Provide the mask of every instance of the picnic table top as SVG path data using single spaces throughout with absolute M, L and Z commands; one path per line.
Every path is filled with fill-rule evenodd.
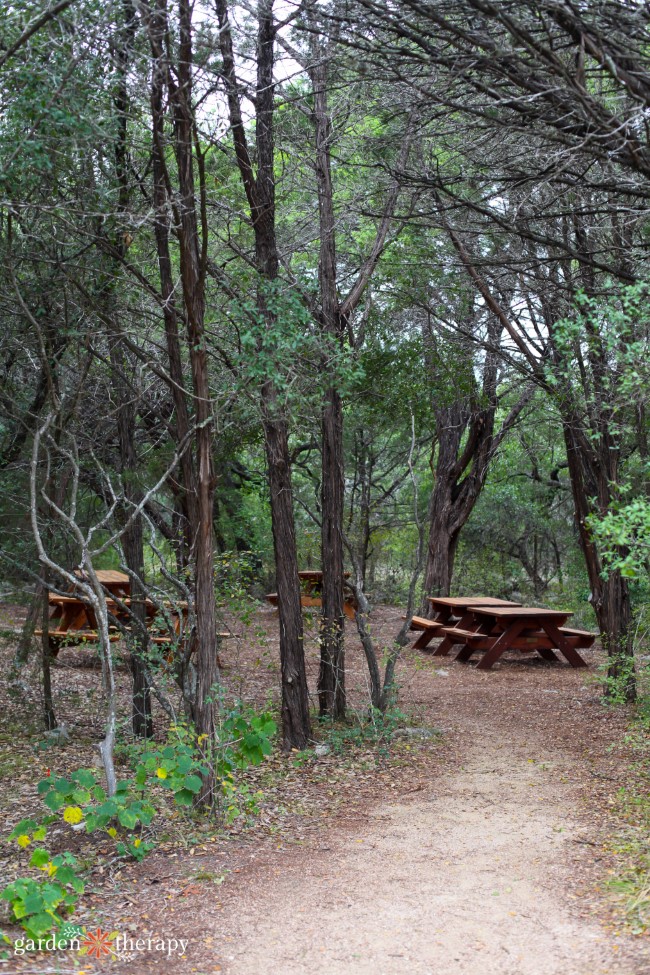
M 472 597 L 430 597 L 427 599 L 434 605 L 440 605 L 453 608 L 484 606 L 520 607 L 522 603 L 490 597 L 484 597 L 480 596 Z
M 536 619 L 560 619 L 564 620 L 574 614 L 570 611 L 558 610 L 536 607 L 493 606 L 481 605 L 472 606 L 472 612 L 477 615 L 484 615 L 504 620 L 525 618 Z
M 323 575 L 322 570 L 304 570 L 298 572 L 299 578 L 308 580 L 309 579 L 318 580 L 322 579 Z M 344 572 L 344 577 L 348 578 L 351 574 L 348 572 Z
M 96 570 L 97 579 L 103 584 L 107 583 L 122 584 L 130 584 L 130 577 L 125 573 L 115 570 Z M 86 573 L 81 570 L 75 570 L 75 574 L 82 578 L 86 577 Z

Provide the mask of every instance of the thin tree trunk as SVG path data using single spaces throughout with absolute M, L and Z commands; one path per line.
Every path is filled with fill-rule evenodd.
M 303 640 L 303 632 L 291 482 L 291 472 L 288 460 L 288 438 L 286 424 L 280 419 L 274 419 L 266 413 L 264 424 L 270 493 L 280 633 L 282 731 L 283 749 L 288 750 L 293 748 L 301 750 L 308 746 L 311 736 L 308 690 L 306 676 Z
M 343 413 L 342 399 L 334 383 L 324 391 L 321 419 L 322 443 L 321 507 L 321 553 L 323 577 L 318 690 L 320 714 L 336 719 L 344 716 L 346 705 L 344 637 L 344 568 L 342 535 L 344 507 Z M 320 323 L 324 338 L 324 370 L 328 369 L 328 360 L 342 348 L 345 332 L 345 322 L 341 314 L 337 289 L 336 247 L 330 156 L 332 134 L 327 102 L 327 61 L 322 57 L 312 67 L 311 76 L 314 99 L 315 159 L 318 190 L 320 231 L 319 280 L 320 300 Z
M 119 444 L 123 492 L 125 499 L 125 527 L 122 542 L 126 565 L 130 577 L 131 611 L 131 626 L 128 640 L 130 652 L 132 677 L 132 729 L 136 737 L 147 738 L 153 735 L 150 691 L 147 677 L 146 658 L 148 647 L 145 605 L 143 531 L 141 515 L 130 520 L 131 506 L 137 506 L 143 498 L 137 482 L 138 460 L 136 445 L 137 405 L 130 379 L 133 375 L 117 313 L 112 314 L 109 338 L 113 385 L 117 403 L 116 420 Z M 118 83 L 114 100 L 118 124 L 115 145 L 115 164 L 118 187 L 118 212 L 125 215 L 129 209 L 128 122 L 129 99 L 128 74 L 132 44 L 137 25 L 135 9 L 128 0 L 123 0 L 123 23 L 118 30 L 114 47 Z M 123 259 L 127 249 L 124 235 L 120 233 L 114 245 L 117 254 Z M 119 265 L 111 284 L 112 292 L 118 281 Z
M 17 679 L 22 669 L 28 662 L 30 653 L 34 643 L 34 631 L 42 614 L 42 586 L 38 583 L 30 604 L 26 619 L 23 625 L 12 661 L 9 679 L 13 680 Z
M 57 727 L 57 721 L 53 703 L 50 666 L 51 658 L 51 648 L 49 634 L 49 622 L 50 608 L 47 585 L 49 571 L 45 568 L 44 572 L 46 585 L 42 587 L 40 595 L 41 622 L 42 632 L 41 640 L 42 656 L 43 704 L 44 727 L 48 730 L 52 730 Z

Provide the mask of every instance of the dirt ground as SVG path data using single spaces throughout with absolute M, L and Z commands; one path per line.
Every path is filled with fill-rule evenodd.
M 119 932 L 133 940 L 114 961 L 99 961 L 63 953 L 9 958 L 0 964 L 0 972 L 177 973 L 376 975 L 647 975 L 650 971 L 650 941 L 627 933 L 607 884 L 613 865 L 609 841 L 618 826 L 611 811 L 629 759 L 622 743 L 629 714 L 602 707 L 594 677 L 602 653 L 587 650 L 588 672 L 517 655 L 506 657 L 492 672 L 407 650 L 399 666 L 400 705 L 411 729 L 437 729 L 441 734 L 424 739 L 412 730 L 390 744 L 363 742 L 351 751 L 273 758 L 250 774 L 250 784 L 265 791 L 262 813 L 255 825 L 223 831 L 179 824 L 141 864 L 114 863 L 95 870 L 77 919 L 87 927 Z M 29 812 L 45 765 L 64 771 L 93 761 L 92 742 L 100 732 L 100 708 L 87 705 L 99 697 L 98 672 L 82 666 L 84 651 L 64 651 L 54 673 L 57 710 L 71 725 L 71 745 L 39 753 L 38 696 L 24 688 L 20 699 L 0 682 L 4 729 L 0 735 L 0 810 L 7 828 Z M 260 609 L 247 621 L 229 620 L 236 638 L 228 644 L 224 682 L 237 694 L 258 703 L 277 688 L 277 621 L 268 609 Z M 347 640 L 350 699 L 360 709 L 367 694 L 361 649 L 350 627 Z M 379 645 L 387 644 L 399 626 L 399 609 L 379 607 L 373 624 Z M 129 950 L 139 938 L 188 940 L 186 951 Z M 311 689 L 318 673 L 314 629 L 308 647 Z M 3 675 L 14 642 L 7 633 L 4 645 Z M 13 865 L 3 852 L 0 867 L 9 876 Z M 129 676 L 121 672 L 126 706 Z

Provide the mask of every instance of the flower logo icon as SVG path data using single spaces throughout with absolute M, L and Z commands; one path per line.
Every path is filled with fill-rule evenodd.
M 111 942 L 114 936 L 114 933 L 103 932 L 100 927 L 93 932 L 87 932 L 83 941 L 81 941 L 81 948 L 86 950 L 87 954 L 92 957 L 99 959 L 104 955 L 111 955 L 115 953 Z

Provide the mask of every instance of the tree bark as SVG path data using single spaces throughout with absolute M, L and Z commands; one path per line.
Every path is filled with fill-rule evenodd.
M 168 60 L 169 25 L 165 0 L 158 0 L 154 9 L 148 11 L 148 27 L 153 59 L 151 97 L 153 121 L 153 161 L 155 228 L 165 327 L 175 409 L 176 433 L 180 444 L 192 435 L 194 452 L 185 451 L 181 464 L 181 482 L 177 487 L 177 500 L 181 501 L 185 524 L 183 554 L 191 571 L 195 621 L 193 638 L 196 655 L 196 688 L 192 676 L 188 653 L 179 663 L 179 680 L 189 701 L 196 732 L 209 768 L 198 798 L 201 805 L 214 805 L 216 798 L 214 771 L 210 766 L 216 730 L 215 711 L 215 685 L 219 685 L 218 650 L 214 580 L 213 506 L 216 481 L 212 457 L 213 422 L 205 328 L 205 269 L 207 257 L 204 172 L 196 131 L 192 101 L 193 81 L 193 42 L 192 7 L 188 0 L 178 0 L 178 59 L 174 73 Z M 169 209 L 173 212 L 179 251 L 182 305 L 192 387 L 191 398 L 185 390 L 176 302 L 169 237 Z M 178 193 L 172 194 L 165 148 L 165 91 L 171 109 L 173 125 L 173 144 Z M 199 179 L 200 224 L 197 215 L 195 161 Z
M 628 583 L 618 570 L 611 571 L 604 580 L 602 573 L 603 566 L 587 525 L 588 516 L 593 513 L 594 501 L 597 513 L 602 514 L 607 511 L 611 503 L 611 487 L 617 480 L 615 453 L 609 436 L 603 436 L 599 442 L 597 451 L 582 435 L 579 417 L 565 414 L 563 418 L 568 465 L 574 503 L 575 517 L 591 588 L 591 600 L 609 659 L 608 676 L 618 682 L 622 681 L 624 696 L 629 701 L 636 700 L 636 685 L 632 639 L 632 616 Z
M 295 533 L 289 444 L 287 419 L 274 382 L 269 377 L 259 388 L 268 468 L 271 514 L 279 611 L 283 746 L 285 750 L 306 748 L 311 736 L 309 702 L 304 655 L 303 627 Z M 278 281 L 279 265 L 275 226 L 274 119 L 274 91 L 275 27 L 272 0 L 261 0 L 258 6 L 256 109 L 255 137 L 257 152 L 257 174 L 253 168 L 242 114 L 227 0 L 217 0 L 221 48 L 231 127 L 239 171 L 248 202 L 255 240 L 255 266 L 259 276 L 257 303 L 261 318 L 269 328 L 275 327 L 275 317 L 268 303 L 268 290 Z
M 322 447 L 321 502 L 321 553 L 323 577 L 318 690 L 320 714 L 336 719 L 344 717 L 346 705 L 344 637 L 344 567 L 342 534 L 344 510 L 343 408 L 341 397 L 336 385 L 332 384 L 324 392 L 321 416 Z M 323 368 L 328 371 L 328 359 L 339 352 L 343 345 L 346 324 L 340 308 L 337 286 L 336 243 L 330 156 L 332 133 L 327 102 L 327 61 L 321 56 L 310 70 L 314 100 L 315 161 L 319 203 L 320 249 L 319 260 L 320 324 L 325 342 Z

